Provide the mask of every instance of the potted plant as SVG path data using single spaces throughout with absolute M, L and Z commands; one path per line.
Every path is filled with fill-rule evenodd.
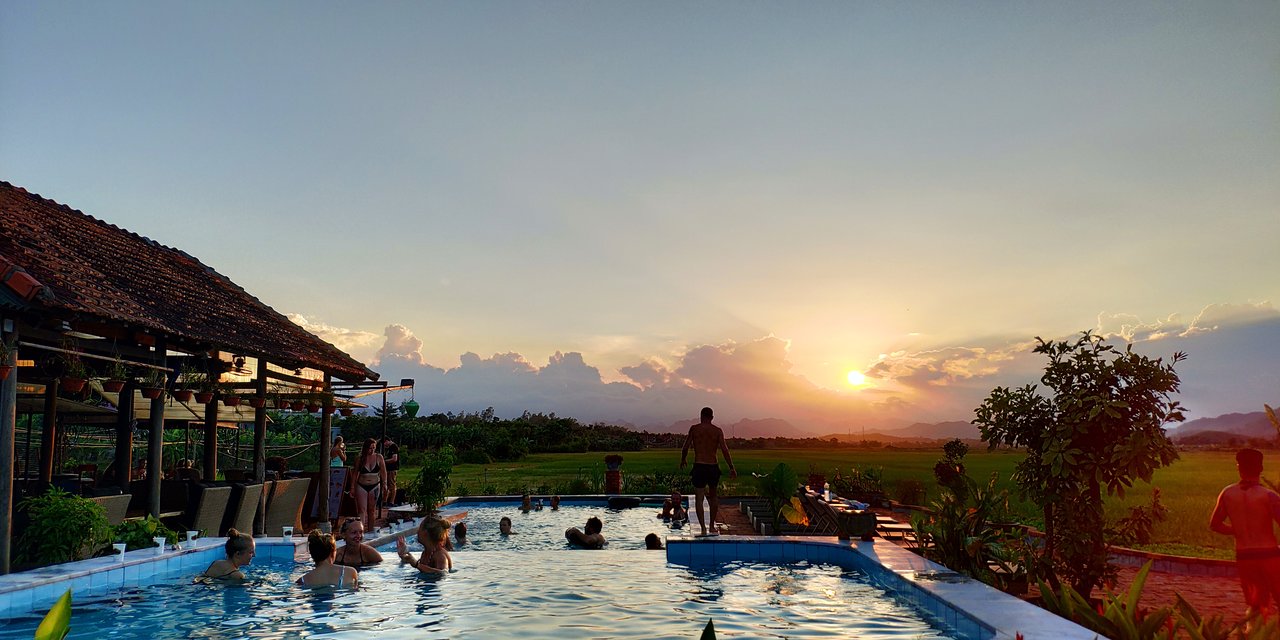
M 105 372 L 106 379 L 102 383 L 103 390 L 112 393 L 120 393 L 123 389 L 129 376 L 129 372 L 122 359 L 117 355 Z
M 0 339 L 0 381 L 5 380 L 13 369 L 13 366 L 8 364 L 9 359 L 14 351 L 13 346 Z
M 305 401 L 306 405 L 306 410 L 310 413 L 315 413 L 320 411 L 323 403 L 323 393 L 314 390 L 307 393 Z
M 80 358 L 78 351 L 70 349 L 59 356 L 62 372 L 60 379 L 60 388 L 64 391 L 70 393 L 79 393 L 84 389 L 90 375 L 88 369 Z
M 190 402 L 194 393 L 194 389 L 200 386 L 207 377 L 205 373 L 189 365 L 183 365 L 178 377 L 174 383 L 173 397 L 180 402 Z
M 219 393 L 225 406 L 232 407 L 236 407 L 240 405 L 242 400 L 234 386 L 227 382 L 219 383 Z
M 82 559 L 93 554 L 104 543 L 110 539 L 111 530 L 103 507 L 88 499 L 73 495 L 54 487 L 42 495 L 28 498 L 20 503 L 19 508 L 27 512 L 30 520 L 17 545 L 18 555 L 22 563 L 42 566 Z
M 446 445 L 440 449 L 427 454 L 417 476 L 406 488 L 406 495 L 409 501 L 417 505 L 418 509 L 428 514 L 436 513 L 439 504 L 443 502 L 451 485 L 450 477 L 455 459 L 455 451 L 451 445 Z
M 354 412 L 353 408 L 349 407 L 343 407 L 339 409 L 340 414 L 344 417 L 348 417 L 352 416 Z
M 160 397 L 163 393 L 167 380 L 166 371 L 159 369 L 149 369 L 140 382 L 142 396 L 148 399 L 155 399 Z
M 289 404 L 292 411 L 299 412 L 303 411 L 306 407 L 306 402 L 301 399 L 296 399 L 289 402 Z
M 248 402 L 250 406 L 256 409 L 264 408 L 268 399 L 264 396 L 259 396 L 255 395 L 248 398 Z
M 201 371 L 202 378 L 198 380 L 197 389 L 195 396 L 196 401 L 201 404 L 208 404 L 212 402 L 215 395 L 215 392 L 219 385 L 218 376 Z

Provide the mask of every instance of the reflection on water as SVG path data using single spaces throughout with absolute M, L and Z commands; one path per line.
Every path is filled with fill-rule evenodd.
M 248 569 L 255 581 L 241 588 L 193 584 L 189 578 L 113 594 L 92 603 L 77 597 L 71 638 L 362 638 L 520 638 L 695 638 L 710 617 L 723 637 L 778 638 L 947 638 L 855 573 L 831 566 L 800 564 L 781 566 L 740 563 L 694 568 L 666 564 L 664 553 L 643 551 L 643 535 L 659 526 L 650 513 L 601 514 L 615 529 L 609 548 L 603 551 L 568 550 L 553 536 L 589 517 L 585 512 L 556 513 L 545 510 L 516 520 L 522 542 L 502 542 L 496 534 L 496 520 L 508 511 L 470 511 L 476 543 L 453 554 L 457 572 L 435 581 L 393 561 L 362 570 L 359 591 L 306 591 L 293 582 L 310 567 L 290 564 L 253 564 Z M 0 627 L 0 638 L 30 638 L 38 621 L 34 616 Z M 633 532 L 622 531 L 630 516 Z

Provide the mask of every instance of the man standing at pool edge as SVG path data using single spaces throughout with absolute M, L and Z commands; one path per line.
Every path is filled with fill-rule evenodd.
M 696 512 L 701 529 L 700 537 L 718 535 L 715 524 L 718 513 L 718 499 L 717 490 L 721 473 L 718 465 L 717 451 L 723 451 L 731 478 L 736 478 L 736 471 L 722 430 L 712 423 L 713 413 L 711 407 L 704 407 L 701 411 L 701 422 L 691 427 L 682 449 L 680 468 L 685 468 L 689 447 L 693 445 L 695 456 L 693 468 L 691 473 L 693 485 L 695 489 L 695 504 Z M 705 496 L 709 504 L 710 531 L 708 531 L 708 521 L 703 519 L 703 502 Z

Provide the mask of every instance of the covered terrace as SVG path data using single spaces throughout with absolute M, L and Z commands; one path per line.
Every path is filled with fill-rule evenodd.
M 252 480 L 261 484 L 265 478 L 265 441 L 268 409 L 307 405 L 322 414 L 319 443 L 323 452 L 331 438 L 332 414 L 346 402 L 333 392 L 336 383 L 344 390 L 383 385 L 374 371 L 299 326 L 196 258 L 5 182 L 0 182 L 0 377 L 0 567 L 0 573 L 9 573 L 15 492 L 50 486 L 59 470 L 55 462 L 61 419 L 88 420 L 115 429 L 115 460 L 133 461 L 134 431 L 147 432 L 148 513 L 160 516 L 160 484 L 164 474 L 161 439 L 166 421 L 202 421 L 204 446 L 199 468 L 204 478 L 213 479 L 218 475 L 217 434 L 218 424 L 253 422 Z M 39 443 L 20 460 L 15 454 L 15 432 L 20 405 L 30 427 L 32 413 L 40 417 Z M 128 487 L 133 464 L 116 464 L 105 481 Z M 321 500 L 320 522 L 328 521 L 327 504 Z M 327 466 L 321 465 L 321 483 L 327 485 Z M 261 535 L 263 506 L 254 528 Z

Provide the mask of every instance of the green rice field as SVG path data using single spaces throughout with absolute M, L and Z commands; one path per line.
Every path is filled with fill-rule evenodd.
M 1123 499 L 1113 498 L 1108 505 L 1109 515 L 1115 519 L 1125 514 L 1128 506 L 1148 503 L 1153 485 L 1161 489 L 1161 500 L 1169 510 L 1169 518 L 1157 525 L 1154 543 L 1144 548 L 1152 551 L 1207 557 L 1231 557 L 1231 540 L 1208 530 L 1208 520 L 1219 490 L 1237 479 L 1233 452 L 1183 452 L 1180 460 L 1156 473 L 1152 485 L 1139 484 Z M 735 480 L 725 479 L 722 495 L 740 495 L 756 493 L 751 473 L 768 473 L 778 462 L 786 462 L 803 478 L 810 470 L 831 475 L 838 469 L 881 467 L 888 495 L 893 499 L 898 485 L 906 479 L 923 482 L 931 500 L 938 493 L 931 469 L 941 452 L 904 450 L 739 450 L 732 453 L 740 476 Z M 452 476 L 453 488 L 474 495 L 485 493 L 487 488 L 503 495 L 524 486 L 535 492 L 541 486 L 556 487 L 578 479 L 599 481 L 603 474 L 603 453 L 532 455 L 519 462 L 457 465 Z M 678 469 L 680 450 L 665 449 L 624 453 L 623 476 L 686 473 Z M 1002 483 L 1012 489 L 1008 478 L 1021 453 L 973 451 L 964 459 L 969 475 L 981 481 L 998 472 Z M 1030 523 L 1037 520 L 1038 507 L 1015 501 L 1010 507 Z M 1277 479 L 1276 469 L 1280 467 L 1280 451 L 1267 451 L 1268 477 Z M 406 469 L 401 475 L 403 482 L 413 477 L 414 469 Z

